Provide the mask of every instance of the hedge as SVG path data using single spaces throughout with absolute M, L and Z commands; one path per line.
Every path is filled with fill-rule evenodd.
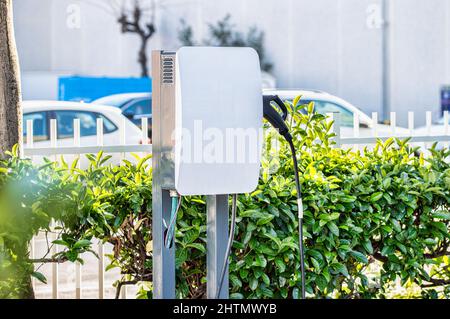
M 430 156 L 416 156 L 419 150 L 410 146 L 407 140 L 390 139 L 360 151 L 335 148 L 330 124 L 322 115 L 314 113 L 312 105 L 300 105 L 297 98 L 291 108 L 290 126 L 296 138 L 305 210 L 304 232 L 306 248 L 306 289 L 309 298 L 382 298 L 396 296 L 391 288 L 398 280 L 403 287 L 419 287 L 418 293 L 411 293 L 405 297 L 434 298 L 450 297 L 450 225 L 450 165 L 447 160 L 450 153 L 447 149 L 437 150 L 433 145 Z M 151 169 L 148 156 L 139 160 L 137 165 L 125 160 L 121 166 L 107 165 L 109 157 L 102 154 L 88 156 L 91 164 L 87 170 L 76 169 L 76 164 L 49 162 L 39 167 L 19 158 L 13 152 L 0 163 L 0 298 L 32 297 L 29 287 L 30 275 L 45 282 L 45 277 L 36 270 L 42 262 L 82 261 L 81 254 L 90 251 L 93 237 L 115 245 L 108 268 L 119 267 L 124 277 L 114 285 L 139 284 L 138 298 L 152 298 Z M 293 172 L 293 165 L 288 146 L 280 140 L 279 149 L 275 151 L 267 144 L 258 189 L 252 193 L 240 195 L 238 199 L 238 220 L 230 267 L 231 298 L 298 298 L 300 285 L 296 195 Z M 206 291 L 206 209 L 204 196 L 183 197 L 177 222 L 176 239 L 177 298 L 204 298 Z M 56 230 L 58 239 L 52 243 L 60 246 L 60 253 L 40 260 L 30 260 L 27 245 L 38 231 L 49 231 L 52 218 L 62 226 Z M 276 133 L 267 129 L 267 140 L 278 139 Z

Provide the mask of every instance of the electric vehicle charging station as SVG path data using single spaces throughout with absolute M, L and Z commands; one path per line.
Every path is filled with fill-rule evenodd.
M 152 55 L 153 75 L 153 267 L 153 279 L 154 299 L 175 299 L 175 246 L 165 239 L 173 224 L 174 198 L 186 195 L 207 195 L 207 298 L 228 298 L 228 269 L 222 277 L 220 267 L 227 256 L 228 220 L 228 195 L 252 192 L 258 184 L 263 136 L 262 135 L 263 103 L 261 92 L 261 74 L 258 54 L 251 48 L 185 47 L 176 52 L 154 51 Z M 241 138 L 239 143 L 234 137 Z M 216 293 L 218 286 L 223 287 Z M 243 135 L 236 136 L 232 132 Z M 219 285 L 222 278 L 223 285 Z

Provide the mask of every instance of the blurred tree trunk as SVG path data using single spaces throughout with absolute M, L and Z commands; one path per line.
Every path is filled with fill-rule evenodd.
M 22 299 L 36 299 L 35 296 L 34 290 L 32 282 L 32 278 L 29 276 L 28 276 L 25 278 L 26 282 L 26 289 L 23 294 Z
M 12 0 L 0 0 L 0 157 L 5 157 L 5 151 L 11 150 L 14 145 L 22 142 L 22 117 L 21 104 L 20 75 L 19 63 L 14 35 L 13 20 L 13 15 Z
M 149 41 L 156 32 L 155 15 L 157 0 L 117 0 L 113 1 L 107 0 L 77 0 L 80 1 L 84 1 L 89 4 L 101 9 L 117 18 L 117 21 L 120 25 L 122 33 L 133 33 L 139 36 L 140 44 L 137 61 L 139 64 L 141 71 L 141 77 L 149 77 L 149 61 L 147 49 Z
M 150 22 L 146 23 L 142 22 L 144 11 L 139 1 L 135 1 L 132 13 L 128 13 L 124 8 L 118 19 L 119 24 L 121 25 L 121 29 L 122 33 L 134 33 L 138 35 L 141 41 L 140 48 L 138 54 L 138 62 L 141 68 L 141 77 L 149 77 L 148 59 L 147 52 L 148 41 L 149 41 L 156 31 L 153 17 Z

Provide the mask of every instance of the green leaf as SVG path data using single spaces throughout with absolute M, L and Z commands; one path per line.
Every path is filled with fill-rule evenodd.
M 62 240 L 55 240 L 51 242 L 56 245 L 60 245 L 64 246 L 69 247 L 69 245 L 66 241 Z
M 424 240 L 424 243 L 428 245 L 432 246 L 437 244 L 436 240 L 432 238 L 428 238 Z
M 37 279 L 41 282 L 45 284 L 47 284 L 47 280 L 45 276 L 42 273 L 38 272 L 34 272 L 30 275 L 33 277 Z
M 150 154 L 144 157 L 139 161 L 137 166 L 136 168 L 138 171 L 141 170 L 142 166 L 150 159 L 152 158 L 152 154 Z
M 263 281 L 266 285 L 270 285 L 270 279 L 267 274 L 263 273 L 261 277 Z
M 274 218 L 276 216 L 270 215 L 268 216 L 263 217 L 265 218 L 261 218 L 257 221 L 257 225 L 260 226 L 270 223 Z
M 372 203 L 376 202 L 382 198 L 383 194 L 382 192 L 377 192 L 373 194 L 372 194 L 370 198 L 370 200 Z
M 390 187 L 392 180 L 391 178 L 388 178 L 384 179 L 382 183 L 384 188 L 386 189 Z
M 265 268 L 267 264 L 267 261 L 263 255 L 257 255 L 255 258 L 254 266 Z
M 232 274 L 231 273 L 229 277 L 230 283 L 231 283 L 233 287 L 240 287 L 238 288 L 242 287 L 242 282 L 236 275 Z
M 240 269 L 239 273 L 241 278 L 245 280 L 247 277 L 249 273 L 249 270 L 247 269 Z
M 314 102 L 312 101 L 309 103 L 308 104 L 307 108 L 308 114 L 312 114 L 314 110 Z
M 349 253 L 357 260 L 362 263 L 367 264 L 368 262 L 368 260 L 366 256 L 360 252 L 356 251 L 350 251 Z
M 399 248 L 401 252 L 405 254 L 407 253 L 407 249 L 406 246 L 401 243 L 397 242 L 396 244 L 398 248 Z
M 110 264 L 106 266 L 105 271 L 106 272 L 112 269 L 116 268 L 120 268 L 120 266 L 114 263 L 110 263 Z
M 306 251 L 307 254 L 312 256 L 313 257 L 317 260 L 322 261 L 323 259 L 323 257 L 321 253 L 317 250 L 314 249 L 310 249 Z
M 330 220 L 334 220 L 339 219 L 340 215 L 340 213 L 333 213 L 331 214 L 330 215 Z
M 280 258 L 275 258 L 275 260 L 274 261 L 280 273 L 283 273 L 286 269 L 286 265 L 284 261 Z
M 440 210 L 431 214 L 433 218 L 441 219 L 446 220 L 450 220 L 450 212 L 441 210 Z
M 74 244 L 73 248 L 76 249 L 90 247 L 91 243 L 91 241 L 86 239 L 78 241 Z
M 326 279 L 322 275 L 318 275 L 317 277 L 316 275 L 315 281 L 320 291 L 324 291 L 327 287 L 328 284 Z
M 195 248 L 196 249 L 202 252 L 203 253 L 207 252 L 206 251 L 206 250 L 205 246 L 199 243 L 188 243 L 190 244 L 186 244 L 185 247 Z
M 390 233 L 394 230 L 390 227 L 386 225 L 385 225 L 381 227 L 385 232 Z
M 327 226 L 330 231 L 336 236 L 339 236 L 339 229 L 336 225 L 335 223 L 331 222 L 327 223 Z
M 293 105 L 295 108 L 298 104 L 301 98 L 301 95 L 299 95 L 295 97 L 293 101 Z
M 346 195 L 340 198 L 342 202 L 347 203 L 351 203 L 356 201 L 357 200 L 356 196 Z
M 311 261 L 316 271 L 320 271 L 321 269 L 320 263 L 315 259 L 316 258 L 311 257 Z
M 394 219 L 391 220 L 392 224 L 392 225 L 396 232 L 401 232 L 401 226 L 399 222 L 400 221 L 398 221 Z
M 258 280 L 256 278 L 252 277 L 249 283 L 249 285 L 250 289 L 254 291 L 258 286 Z
M 199 235 L 199 230 L 197 229 L 192 229 L 184 233 L 183 240 L 183 242 L 187 244 L 189 243 L 193 243 L 198 239 Z
M 184 249 L 183 250 L 177 249 L 175 255 L 175 261 L 176 267 L 181 267 L 182 264 L 187 260 L 189 256 L 188 255 L 188 250 Z
M 345 276 L 348 277 L 349 275 L 347 268 L 344 264 L 340 263 L 334 263 L 329 266 L 333 269 L 333 270 L 339 273 L 340 273 Z
M 261 287 L 260 289 L 263 295 L 264 296 L 269 298 L 273 298 L 273 294 L 272 290 L 267 287 Z
M 201 204 L 206 204 L 206 202 L 204 200 L 196 198 L 191 198 L 191 201 L 194 202 Z
M 261 218 L 265 217 L 265 214 L 258 210 L 247 210 L 241 213 L 240 214 L 241 217 L 257 218 Z
M 374 253 L 373 247 L 370 240 L 366 240 L 362 242 L 362 244 L 364 248 L 367 252 L 368 253 L 371 255 Z

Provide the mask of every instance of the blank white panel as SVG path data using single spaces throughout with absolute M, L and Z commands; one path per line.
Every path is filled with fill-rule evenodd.
M 205 195 L 243 193 L 251 192 L 256 188 L 259 176 L 262 139 L 262 118 L 263 114 L 260 65 L 257 52 L 250 48 L 184 47 L 177 52 L 176 97 L 176 127 L 175 156 L 175 183 L 177 191 L 182 195 Z

